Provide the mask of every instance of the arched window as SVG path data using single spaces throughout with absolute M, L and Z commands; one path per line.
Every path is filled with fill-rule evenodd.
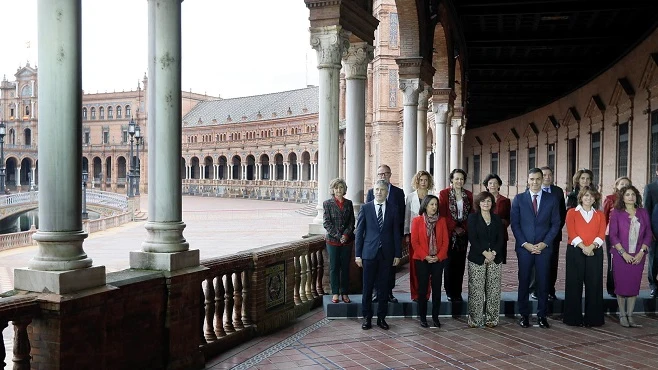
M 117 106 L 116 109 L 116 116 L 117 118 L 121 118 L 122 116 L 122 110 L 121 106 Z
M 104 107 L 100 107 L 99 110 L 99 119 L 104 119 Z
M 91 109 L 91 119 L 96 119 L 96 110 L 93 106 Z
M 128 118 L 132 117 L 131 116 L 131 110 L 130 105 L 126 105 L 125 108 L 125 116 Z
M 110 107 L 108 107 L 108 119 L 113 119 L 113 109 L 110 105 Z
M 31 106 L 27 105 L 25 107 L 25 116 L 30 116 L 30 107 Z
M 83 108 L 82 112 L 83 120 L 86 120 L 87 118 L 87 108 Z

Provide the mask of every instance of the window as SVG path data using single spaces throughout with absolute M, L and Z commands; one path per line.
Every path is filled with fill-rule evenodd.
M 600 175 L 601 139 L 601 135 L 600 131 L 595 133 L 592 133 L 591 138 L 591 162 L 590 167 L 593 173 L 592 184 L 598 184 L 599 182 Z
M 125 116 L 128 118 L 132 117 L 131 116 L 131 109 L 129 105 L 126 105 L 125 108 Z
M 533 148 L 528 148 L 528 171 L 529 171 L 534 168 L 536 168 L 536 147 L 531 147 Z
M 123 129 L 125 130 L 122 130 L 122 143 L 125 144 L 128 142 L 128 133 L 127 129 Z
M 90 132 L 87 130 L 85 130 L 84 135 L 83 142 L 85 145 L 89 145 L 90 143 Z
M 96 119 L 96 109 L 92 107 L 91 110 L 91 119 Z
M 515 186 L 516 184 L 517 170 L 517 154 L 516 150 L 514 150 L 509 152 L 509 185 L 511 186 Z
M 104 119 L 105 115 L 104 117 L 104 107 L 100 107 L 99 110 L 99 119 Z
M 491 153 L 491 173 L 496 174 L 498 174 L 499 164 L 499 153 Z
M 547 149 L 548 167 L 549 167 L 554 170 L 555 168 L 555 159 L 556 151 L 555 149 L 557 144 L 553 143 L 548 145 Z
M 112 107 L 108 107 L 108 119 L 113 119 L 113 109 Z
M 654 182 L 656 179 L 656 171 L 658 168 L 658 110 L 656 110 L 651 113 L 651 120 L 650 153 L 650 166 L 649 171 L 650 177 L 649 181 Z
M 628 162 L 629 128 L 628 122 L 618 125 L 618 146 L 617 169 L 617 177 L 626 176 L 628 175 Z
M 118 118 L 122 118 L 122 110 L 121 106 L 117 106 L 116 109 L 116 117 Z
M 473 184 L 478 184 L 480 181 L 480 155 L 474 155 L 473 158 Z
M 11 108 L 10 109 L 10 116 L 12 119 L 15 115 L 14 113 L 15 111 L 13 107 Z
M 83 120 L 86 120 L 87 118 L 87 108 L 83 108 L 82 112 Z
M 102 136 L 102 140 L 103 144 L 109 144 L 109 131 L 103 131 Z

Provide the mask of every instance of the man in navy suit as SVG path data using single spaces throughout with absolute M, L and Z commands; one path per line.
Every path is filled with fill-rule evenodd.
M 389 274 L 392 267 L 398 265 L 401 257 L 401 233 L 398 226 L 399 220 L 399 214 L 395 204 L 387 200 L 388 190 L 388 182 L 379 179 L 374 186 L 374 201 L 364 204 L 359 211 L 355 235 L 355 261 L 358 266 L 363 268 L 362 314 L 364 319 L 362 329 L 366 330 L 371 328 L 372 310 L 372 292 L 375 282 L 379 283 L 379 288 L 383 291 L 388 291 Z M 381 298 L 378 304 L 377 325 L 387 331 L 389 327 L 385 320 L 388 309 L 388 302 Z
M 521 317 L 519 325 L 525 328 L 529 327 L 529 288 L 531 273 L 534 266 L 536 272 L 535 276 L 537 288 L 538 304 L 537 314 L 539 326 L 544 329 L 550 327 L 546 318 L 547 310 L 549 273 L 553 242 L 559 232 L 561 223 L 558 200 L 552 193 L 542 191 L 543 171 L 538 168 L 534 168 L 529 171 L 528 180 L 528 189 L 514 198 L 511 211 L 511 228 L 516 240 L 515 249 L 517 254 L 519 270 L 518 274 L 519 282 L 517 303 Z
M 388 194 L 386 200 L 394 205 L 398 211 L 399 227 L 402 236 L 404 233 L 405 205 L 405 195 L 403 190 L 395 186 L 390 183 L 391 174 L 391 170 L 389 166 L 385 164 L 381 164 L 377 170 L 378 179 L 386 182 L 388 187 L 387 192 Z M 372 301 L 378 302 L 380 299 L 387 300 L 392 303 L 396 303 L 399 301 L 392 295 L 392 290 L 395 285 L 395 270 L 394 268 L 389 270 L 390 272 L 388 283 L 389 291 L 381 290 L 383 293 L 378 296 L 376 294 Z M 372 188 L 370 189 L 367 194 L 366 202 L 372 202 L 375 198 Z M 374 288 L 379 291 L 379 287 L 377 286 Z

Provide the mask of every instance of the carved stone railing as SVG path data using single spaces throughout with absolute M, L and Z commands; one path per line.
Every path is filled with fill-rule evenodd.
M 27 231 L 14 233 L 4 234 L 0 234 L 0 251 L 32 245 L 34 244 L 32 237 L 37 230 L 33 228 Z
M 0 343 L 0 362 L 3 366 L 7 364 L 4 340 L 2 336 L 2 331 L 7 327 L 9 322 L 11 322 L 14 330 L 13 343 L 13 354 L 12 358 L 14 370 L 30 369 L 31 355 L 30 357 L 31 346 L 29 341 L 27 328 L 30 324 L 39 314 L 39 305 L 36 294 L 23 294 L 11 295 L 16 292 L 12 291 L 0 295 Z
M 182 194 L 234 198 L 270 200 L 303 203 L 314 203 L 317 199 L 317 181 L 287 181 L 253 180 L 233 180 L 187 179 L 182 181 Z
M 209 358 L 256 336 L 276 330 L 315 307 L 320 305 L 324 294 L 325 270 L 323 252 L 325 245 L 324 238 L 319 236 L 288 243 L 284 243 L 250 250 L 234 255 L 204 260 L 200 263 L 207 269 L 202 287 L 205 305 L 205 315 L 199 331 L 204 355 Z
M 109 192 L 94 190 L 87 190 L 87 203 L 104 207 L 117 209 L 118 210 L 125 211 L 129 209 L 128 201 L 128 197 L 125 195 Z
M 0 219 L 17 213 L 19 213 L 38 207 L 38 191 L 33 191 L 29 192 L 16 193 L 8 195 L 0 195 Z M 87 204 L 101 208 L 122 211 L 127 211 L 129 207 L 128 197 L 125 195 L 109 192 L 93 190 L 87 189 L 86 194 Z

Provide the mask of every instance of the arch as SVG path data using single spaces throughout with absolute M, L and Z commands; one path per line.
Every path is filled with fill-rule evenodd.
M 83 120 L 86 120 L 87 118 L 87 109 L 85 106 L 82 111 Z
M 104 113 L 104 107 L 99 107 L 99 119 L 101 119 L 101 120 L 105 118 Z
M 90 109 L 91 115 L 91 119 L 94 120 L 96 119 L 96 109 L 97 108 L 93 107 Z
M 127 180 L 127 162 L 125 157 L 121 156 L 120 155 L 117 159 L 117 184 L 120 185 L 124 185 L 124 187 Z
M 131 116 L 131 109 L 130 105 L 126 105 L 125 108 L 125 116 L 126 118 L 130 118 Z
M 14 129 L 12 127 L 9 131 L 8 137 L 9 137 L 7 144 L 15 145 L 16 143 L 16 133 Z
M 107 111 L 107 113 L 108 119 L 112 119 L 114 118 L 113 115 L 113 108 L 112 106 L 108 106 Z
M 16 174 L 16 170 L 18 166 L 18 158 L 11 156 L 13 157 L 7 157 L 5 164 L 5 184 L 9 186 L 10 185 L 14 185 L 14 186 L 18 185 L 17 180 Z
M 311 178 L 311 169 L 310 158 L 310 154 L 307 150 L 302 153 L 301 159 L 302 163 L 302 169 L 301 180 L 305 181 L 309 181 Z
M 232 166 L 232 179 L 236 180 L 240 180 L 241 178 L 241 168 L 242 160 L 240 156 L 238 155 L 234 155 L 231 160 Z
M 400 57 L 418 57 L 420 54 L 420 43 L 419 24 L 417 4 L 415 0 L 396 0 L 395 3 L 398 13 L 398 17 L 400 48 Z M 392 19 L 389 23 L 392 23 Z
M 181 157 L 180 164 L 180 175 L 182 180 L 186 179 L 186 161 L 184 157 Z
M 207 179 L 214 179 L 213 160 L 214 159 L 210 156 L 206 156 L 204 159 L 204 178 Z
M 88 158 L 83 156 L 82 159 L 82 171 L 89 171 L 89 163 Z
M 219 166 L 219 172 L 218 170 L 219 179 L 224 180 L 227 178 L 227 173 L 228 175 L 227 168 L 227 164 L 228 162 L 226 156 L 222 155 L 223 156 L 220 156 L 218 160 Z
M 289 175 L 288 179 L 291 180 L 299 180 L 298 174 L 297 161 L 297 154 L 293 152 L 290 152 L 288 156 L 289 169 L 288 174 Z
M 254 180 L 255 178 L 255 158 L 252 154 L 248 155 L 246 159 L 247 163 L 247 175 L 246 173 L 247 180 Z
M 24 145 L 29 146 L 33 145 L 32 144 L 32 133 L 30 128 L 25 128 L 24 131 Z
M 275 164 L 275 180 L 280 180 L 284 178 L 284 173 L 283 156 L 281 153 L 277 153 L 274 158 Z
M 435 73 L 433 77 L 433 88 L 440 89 L 447 89 L 453 87 L 454 75 L 454 57 L 452 62 L 448 56 L 454 54 L 447 38 L 446 31 L 441 23 L 438 23 L 434 29 L 433 46 L 432 65 L 435 69 Z
M 270 178 L 270 168 L 269 164 L 270 160 L 268 155 L 263 153 L 260 157 L 261 171 L 261 180 L 269 180 Z
M 102 162 L 100 158 L 98 157 L 94 157 L 92 162 L 93 164 L 93 172 L 92 176 L 90 176 L 95 182 L 96 178 L 100 183 L 102 180 Z
M 110 156 L 108 156 L 105 161 L 105 175 L 106 183 L 111 183 L 112 175 L 112 157 Z
M 190 179 L 199 179 L 200 177 L 200 163 L 198 157 L 194 156 L 190 159 Z
M 118 119 L 122 118 L 122 109 L 120 105 L 117 105 L 116 108 L 116 118 Z
M 19 182 L 20 180 L 20 185 L 25 185 L 29 186 L 31 181 L 31 176 L 32 176 L 31 172 L 32 168 L 32 159 L 28 157 L 24 158 L 23 158 L 21 162 L 20 177 Z

